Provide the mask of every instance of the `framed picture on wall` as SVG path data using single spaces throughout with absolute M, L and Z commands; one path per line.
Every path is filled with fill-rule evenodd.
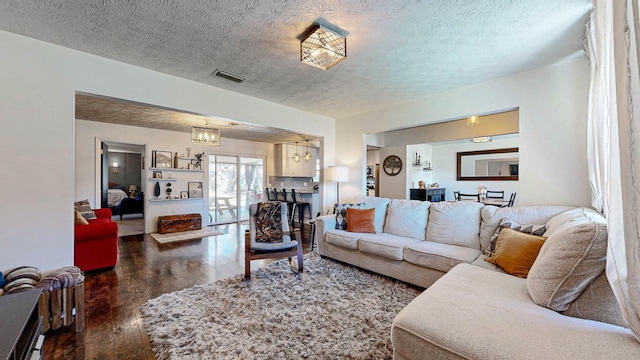
M 182 199 L 189 198 L 189 196 L 188 191 L 181 191 L 180 194 L 180 198 Z
M 202 198 L 203 196 L 202 182 L 188 182 L 188 197 L 191 198 Z
M 162 171 L 153 171 L 153 178 L 156 179 L 162 179 Z
M 157 168 L 171 168 L 173 163 L 172 156 L 172 152 L 168 151 L 164 151 L 152 150 L 152 167 Z

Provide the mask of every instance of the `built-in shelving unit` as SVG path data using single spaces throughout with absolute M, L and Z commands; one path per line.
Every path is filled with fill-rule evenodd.
M 149 168 L 149 170 L 154 171 L 161 171 L 172 172 L 176 171 L 183 172 L 203 172 L 203 170 L 199 169 L 192 169 L 172 168 Z
M 174 199 L 176 198 L 168 199 L 164 198 L 166 199 L 158 198 L 160 199 L 150 199 L 149 202 L 173 202 L 186 201 L 203 200 L 203 198 L 182 198 Z

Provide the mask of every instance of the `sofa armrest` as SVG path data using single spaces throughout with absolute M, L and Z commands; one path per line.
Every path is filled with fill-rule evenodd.
M 99 208 L 101 209 L 96 209 L 92 210 L 95 212 L 97 218 L 106 218 L 111 219 L 112 215 L 111 209 L 109 208 Z
M 316 235 L 318 252 L 321 256 L 323 254 L 324 242 L 324 236 L 326 231 L 330 230 L 335 229 L 336 223 L 336 216 L 332 214 L 333 215 L 326 215 L 320 216 L 315 219 L 316 223 Z
M 94 222 L 87 225 L 75 225 L 74 230 L 74 241 L 77 242 L 89 241 L 102 238 L 109 237 L 117 237 L 118 233 L 118 224 L 115 222 Z

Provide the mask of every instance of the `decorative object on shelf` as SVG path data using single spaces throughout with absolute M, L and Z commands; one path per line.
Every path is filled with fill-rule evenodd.
M 153 178 L 156 179 L 162 179 L 162 171 L 153 171 Z
M 421 156 L 416 152 L 414 155 L 414 159 L 412 165 L 415 166 L 419 167 L 421 164 Z
M 305 152 L 302 157 L 302 159 L 306 162 L 307 162 L 311 161 L 312 157 L 308 150 L 308 144 L 309 140 L 306 140 L 306 145 Z
M 207 145 L 220 146 L 221 137 L 218 129 L 208 128 L 208 119 L 205 122 L 205 127 L 192 127 L 192 142 Z
M 204 152 L 202 153 L 197 153 L 194 155 L 197 160 L 195 164 L 194 165 L 194 169 L 196 168 L 196 164 L 198 169 L 202 168 L 201 167 L 202 157 L 204 156 Z
M 187 152 L 186 157 L 190 157 L 191 147 L 186 147 Z
M 394 155 L 389 155 L 384 159 L 383 164 L 383 169 L 386 174 L 390 176 L 394 176 L 398 174 L 399 174 L 402 169 L 402 161 L 398 156 Z
M 326 177 L 328 181 L 336 181 L 336 192 L 337 194 L 336 199 L 339 204 L 339 182 L 349 182 L 349 171 L 348 167 L 342 166 L 329 166 L 327 169 Z
M 159 182 L 156 182 L 155 186 L 154 184 L 154 195 L 157 199 L 160 195 L 160 193 L 161 191 Z
M 311 30 L 303 39 L 300 46 L 300 60 L 304 63 L 325 70 L 327 70 L 346 58 L 346 37 L 322 25 L 316 25 Z
M 466 120 L 466 125 L 469 126 L 474 126 L 480 124 L 480 117 L 476 115 L 475 115 L 468 117 Z
M 188 191 L 181 191 L 180 194 L 180 198 L 183 199 L 189 198 L 188 193 Z
M 112 170 L 113 174 L 116 174 L 116 176 L 119 172 L 119 166 L 118 162 L 113 162 L 112 165 Z
M 188 182 L 188 197 L 191 198 L 202 198 L 203 196 L 202 182 Z
M 419 189 L 425 189 L 425 182 L 422 180 L 421 179 L 418 183 Z
M 297 149 L 298 143 L 299 142 L 295 142 L 296 151 L 295 152 L 292 158 L 293 162 L 298 163 L 300 162 L 301 157 L 299 153 L 298 152 L 298 147 Z
M 171 197 L 172 190 L 171 185 L 172 187 L 171 183 L 167 183 L 166 185 L 166 189 L 165 191 L 167 195 L 167 199 L 170 199 Z
M 178 153 L 176 152 L 173 158 L 173 168 L 177 168 L 179 167 L 178 164 Z
M 432 171 L 433 169 L 430 162 L 425 162 L 425 167 L 421 170 L 426 171 Z
M 482 136 L 484 137 L 479 137 L 471 138 L 470 141 L 474 143 L 481 143 L 488 142 L 492 141 L 492 137 L 490 136 Z
M 132 198 L 135 196 L 135 192 L 137 191 L 137 185 L 131 184 L 129 187 L 129 197 Z
M 172 151 L 164 151 L 152 150 L 152 168 L 172 168 Z

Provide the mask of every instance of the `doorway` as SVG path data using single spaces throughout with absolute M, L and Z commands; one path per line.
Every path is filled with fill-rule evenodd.
M 264 157 L 254 157 L 227 155 L 208 155 L 209 183 L 208 199 L 209 203 L 209 219 L 211 224 L 223 224 L 249 220 L 249 205 L 260 201 L 264 184 Z
M 103 206 L 112 209 L 112 220 L 118 222 L 118 236 L 125 236 L 145 234 L 144 213 L 144 189 L 143 185 L 144 173 L 142 157 L 145 152 L 145 145 L 131 144 L 108 141 L 102 142 L 101 171 L 101 189 Z

